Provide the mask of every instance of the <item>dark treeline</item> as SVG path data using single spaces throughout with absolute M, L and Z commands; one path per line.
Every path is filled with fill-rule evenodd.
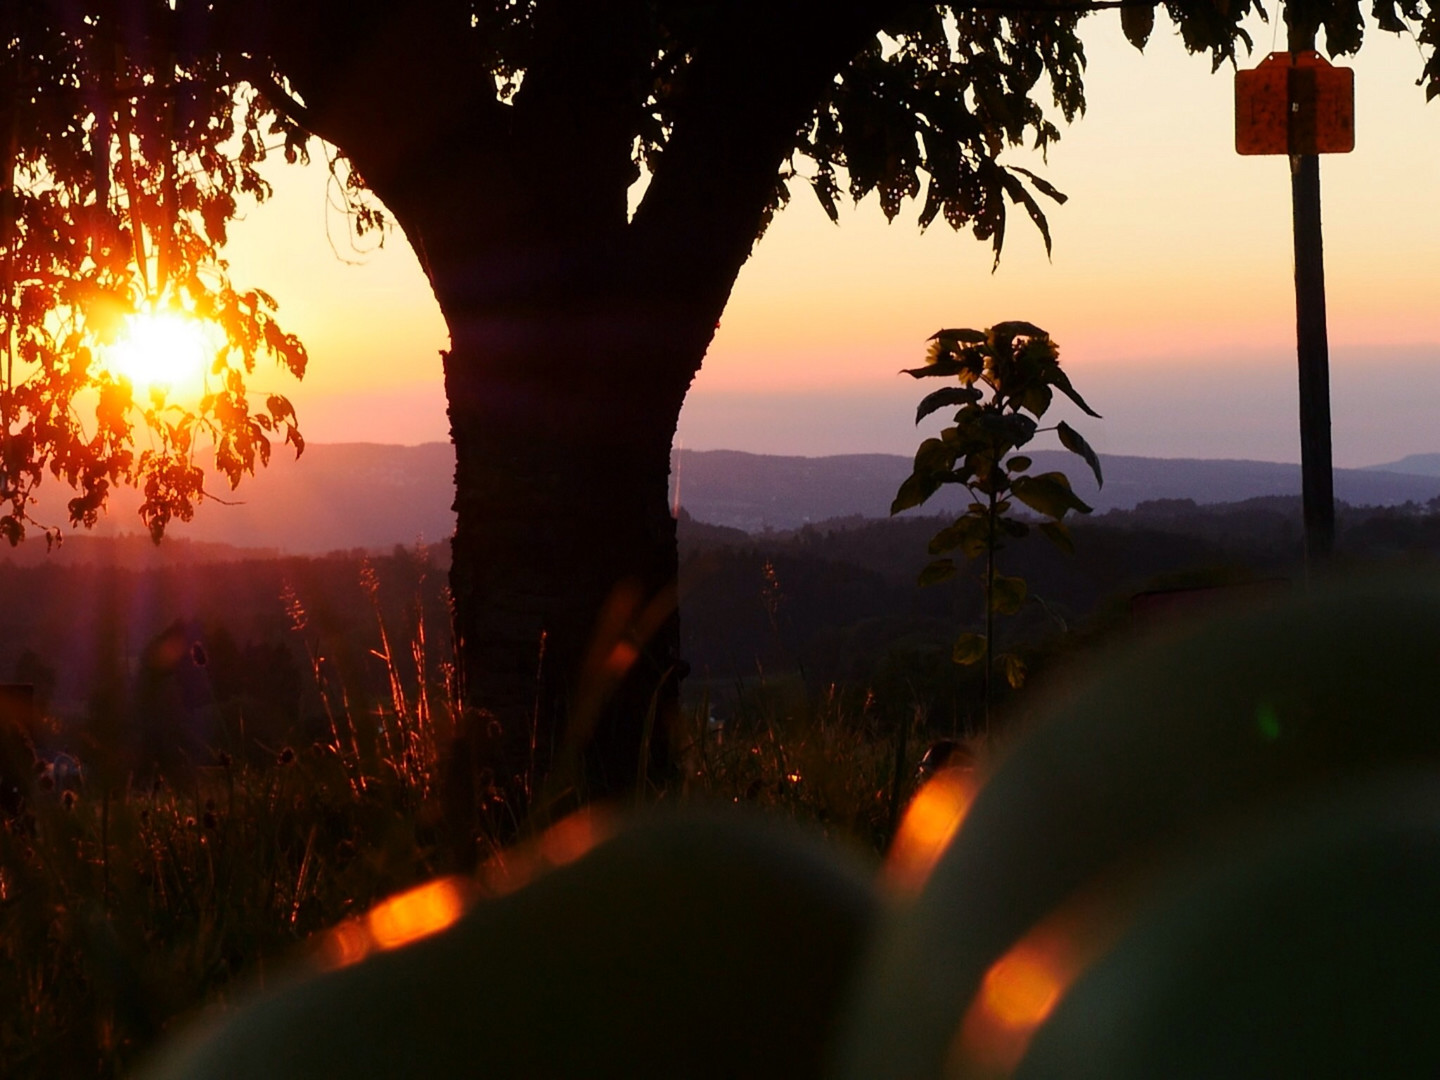
M 291 742 L 328 737 L 324 692 L 351 707 L 381 709 L 390 699 L 392 670 L 412 693 L 419 677 L 412 651 L 423 611 L 430 684 L 442 682 L 451 651 L 442 548 L 292 558 L 180 545 L 158 554 L 145 542 L 85 540 L 47 558 L 34 550 L 0 560 L 0 680 L 33 684 L 48 721 L 36 742 L 94 759 L 103 747 L 127 764 L 204 762 L 219 749 L 263 756 Z M 830 693 L 849 694 L 858 710 L 898 719 L 922 708 L 935 728 L 963 730 L 973 724 L 979 701 L 979 672 L 949 663 L 949 646 L 958 632 L 981 624 L 981 592 L 974 567 L 947 584 L 921 589 L 914 584 L 939 518 L 841 519 L 790 531 L 753 535 L 681 517 L 682 617 L 690 705 L 708 702 L 720 720 L 734 711 L 737 697 L 779 687 L 812 703 Z M 1160 500 L 1074 522 L 1077 553 L 1070 557 L 1032 536 L 1003 551 L 1002 570 L 1026 578 L 1034 601 L 1003 626 L 1006 647 L 1019 648 L 1037 674 L 1056 656 L 1132 625 L 1132 596 L 1150 590 L 1295 579 L 1302 539 L 1298 498 L 1263 498 L 1235 504 L 1198 505 L 1188 500 Z M 1340 560 L 1423 562 L 1440 552 L 1440 505 L 1340 509 Z M 383 662 L 382 618 L 394 664 Z
M 979 567 L 970 567 L 950 583 L 919 589 L 914 580 L 929 558 L 925 547 L 944 519 L 906 517 L 888 520 L 840 519 L 796 530 L 752 535 L 681 519 L 684 654 L 692 665 L 691 695 L 726 701 L 756 682 L 799 671 L 811 695 L 834 685 L 866 688 L 893 713 L 924 706 L 934 725 L 962 730 L 974 723 L 979 700 L 979 672 L 948 663 L 949 646 L 959 630 L 982 628 Z M 1299 498 L 1268 497 L 1227 504 L 1200 505 L 1190 500 L 1156 500 L 1072 522 L 1077 552 L 1068 556 L 1033 534 L 1001 552 L 1001 571 L 1026 578 L 1034 601 L 1001 628 L 1005 648 L 1018 647 L 1037 673 L 1058 654 L 1130 628 L 1138 617 L 1132 598 L 1145 592 L 1287 582 L 1300 576 L 1303 538 Z M 1429 560 L 1440 553 L 1440 505 L 1339 508 L 1338 566 Z

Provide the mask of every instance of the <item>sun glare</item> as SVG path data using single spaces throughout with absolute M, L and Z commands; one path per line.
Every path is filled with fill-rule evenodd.
M 162 391 L 169 397 L 198 397 L 203 391 L 205 371 L 216 346 L 213 329 L 200 321 L 176 312 L 153 312 L 128 316 L 119 338 L 105 350 L 107 366 L 115 374 L 129 379 L 138 395 Z

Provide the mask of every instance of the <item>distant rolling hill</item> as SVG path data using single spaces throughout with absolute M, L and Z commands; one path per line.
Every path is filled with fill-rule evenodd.
M 453 498 L 454 454 L 448 442 L 412 446 L 353 443 L 349 444 L 310 444 L 298 462 L 287 447 L 277 447 L 270 466 L 246 477 L 233 493 L 224 480 L 212 477 L 206 485 L 218 498 L 202 503 L 191 523 L 173 523 L 169 535 L 199 544 L 223 544 L 246 549 L 269 549 L 298 554 L 316 554 L 352 548 L 387 549 L 394 545 L 447 540 L 454 531 Z M 137 514 L 140 498 L 132 491 L 119 491 L 96 533 L 102 536 L 122 535 L 143 530 Z M 64 520 L 64 489 L 47 478 L 36 520 Z
M 453 449 L 445 443 L 404 446 L 356 443 L 311 445 L 297 463 L 285 449 L 277 449 L 275 460 L 232 494 L 222 482 L 211 482 L 218 495 L 235 506 L 211 502 L 201 507 L 192 523 L 172 526 L 172 536 L 192 542 L 187 560 L 218 558 L 203 547 L 210 544 L 302 554 L 447 540 L 453 531 Z M 755 532 L 850 516 L 885 517 L 897 486 L 910 471 L 910 459 L 898 455 L 866 454 L 810 458 L 685 449 L 672 459 L 672 497 L 678 484 L 679 502 L 695 520 Z M 1299 466 L 1251 461 L 1164 459 L 1111 455 L 1101 458 L 1106 482 L 1100 491 L 1081 459 L 1062 451 L 1035 451 L 1033 471 L 1064 470 L 1082 497 L 1098 510 L 1129 508 L 1148 499 L 1189 498 L 1199 503 L 1233 502 L 1255 497 L 1300 493 Z M 1440 455 L 1422 455 L 1379 468 L 1336 470 L 1336 497 L 1353 505 L 1392 505 L 1411 500 L 1422 503 L 1440 494 Z M 121 492 L 98 532 L 109 536 L 139 532 L 136 495 Z M 37 518 L 63 519 L 62 489 L 48 480 Z M 924 514 L 959 509 L 964 497 L 949 490 L 918 511 Z
M 910 472 L 911 460 L 898 455 L 869 454 L 815 458 L 756 455 L 733 451 L 685 451 L 676 454 L 672 466 L 672 496 L 678 473 L 681 503 L 695 519 L 754 532 L 767 528 L 785 529 L 843 516 L 885 517 L 897 487 Z M 1299 495 L 1301 488 L 1299 465 L 1237 460 L 1163 459 L 1114 455 L 1101 457 L 1105 486 L 1099 489 L 1082 460 L 1066 451 L 1032 451 L 1032 472 L 1064 470 L 1079 495 L 1098 511 L 1128 508 L 1149 499 L 1188 498 L 1200 503 L 1234 502 L 1262 496 Z M 1336 498 L 1353 505 L 1393 505 L 1412 500 L 1422 503 L 1440 494 L 1440 455 L 1434 455 L 1436 472 L 1430 475 L 1373 469 L 1340 469 L 1335 472 Z M 915 514 L 960 509 L 969 499 L 963 491 L 941 492 Z
M 1418 454 L 1411 455 L 1394 462 L 1368 467 L 1367 471 L 1382 471 L 1415 476 L 1440 477 L 1440 454 Z

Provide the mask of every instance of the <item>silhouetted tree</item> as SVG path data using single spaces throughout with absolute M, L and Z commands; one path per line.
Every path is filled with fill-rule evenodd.
M 452 588 L 469 700 L 494 712 L 493 739 L 477 751 L 508 790 L 535 748 L 542 774 L 553 754 L 586 744 L 591 788 L 617 789 L 634 781 L 648 724 L 657 757 L 681 672 L 673 597 L 677 548 L 665 490 L 673 427 L 740 268 L 793 182 L 808 184 L 834 218 L 841 195 L 877 194 L 887 217 L 915 199 L 922 226 L 940 218 L 1001 248 L 1008 200 L 1047 230 L 1038 197 L 1061 198 L 1043 179 L 999 160 L 1007 147 L 1056 139 L 1044 97 L 1068 120 L 1083 108 L 1081 14 L 1115 2 L 939 4 L 892 0 L 448 0 L 36 0 L 0 8 L 0 138 L 7 140 L 3 219 L 7 363 L 36 361 L 25 336 L 62 314 L 82 337 L 55 342 L 46 386 L 84 378 L 83 335 L 103 332 L 104 303 L 89 309 L 70 283 L 91 277 L 124 307 L 169 281 L 188 289 L 181 302 L 224 314 L 237 350 L 209 419 L 233 480 L 268 452 L 268 436 L 294 423 L 284 400 L 250 411 L 242 376 L 267 346 L 298 373 L 304 353 L 274 325 L 267 297 L 226 290 L 216 257 L 238 194 L 264 194 L 254 169 L 270 136 L 298 157 L 313 133 L 335 147 L 363 229 L 392 216 L 416 249 L 451 331 L 444 374 L 458 465 Z M 151 525 L 189 509 L 191 426 L 158 416 L 174 458 L 128 461 L 126 402 L 113 388 L 92 440 L 57 441 L 26 417 L 57 415 L 6 382 L 4 485 L 11 498 L 49 467 L 83 488 L 72 515 L 86 521 L 112 481 L 139 480 L 151 497 Z M 1232 59 L 1253 0 L 1177 0 L 1163 5 L 1190 49 Z M 1325 25 L 1331 52 L 1359 47 L 1362 14 L 1355 0 L 1307 3 L 1302 15 Z M 1423 23 L 1422 41 L 1434 41 L 1440 18 L 1420 2 L 1381 0 L 1375 14 L 1389 31 Z M 1125 32 L 1141 46 L 1153 27 L 1153 8 L 1124 4 Z M 1425 67 L 1430 94 L 1440 87 L 1434 55 Z

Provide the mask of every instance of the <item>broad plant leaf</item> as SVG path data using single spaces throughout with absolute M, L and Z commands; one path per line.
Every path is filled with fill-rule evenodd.
M 1101 415 L 1094 411 L 1074 389 L 1069 380 L 1057 367 L 1051 378 L 1052 383 L 1073 402 L 1087 414 L 1097 419 L 1102 419 Z
M 1044 516 L 1058 520 L 1071 510 L 1088 514 L 1093 510 L 1073 493 L 1065 475 L 1056 471 L 1032 477 L 1024 476 L 1016 478 L 1013 483 L 1013 491 L 1016 498 Z
M 986 648 L 986 638 L 983 634 L 971 633 L 966 633 L 957 637 L 952 647 L 952 660 L 955 664 L 967 666 L 982 662 L 985 656 Z
M 915 378 L 941 377 L 958 375 L 963 370 L 961 365 L 953 361 L 941 361 L 918 368 L 901 369 L 901 373 L 908 374 Z
M 926 417 L 939 409 L 953 405 L 974 404 L 982 399 L 981 391 L 973 387 L 948 387 L 933 392 L 925 397 L 917 408 L 916 419 L 917 424 Z
M 933 342 L 949 342 L 975 344 L 981 344 L 987 342 L 988 336 L 985 331 L 967 328 L 942 329 L 932 334 L 927 340 Z
M 891 505 L 890 514 L 894 515 L 922 504 L 941 487 L 940 481 L 932 475 L 924 475 L 916 473 L 907 478 L 903 483 Z
M 1067 449 L 1083 458 L 1090 467 L 1096 479 L 1098 486 L 1103 488 L 1103 480 L 1100 463 L 1097 455 L 1082 436 L 1062 420 L 1057 426 L 1057 434 L 1063 446 Z
M 929 554 L 939 555 L 959 548 L 967 558 L 975 558 L 984 553 L 988 542 L 988 524 L 984 515 L 972 512 L 964 515 L 935 535 L 928 544 Z
M 990 610 L 997 614 L 1008 615 L 1014 614 L 1020 610 L 1024 603 L 1027 595 L 1027 585 L 1024 579 L 1019 577 L 996 575 L 992 584 L 989 600 Z
M 942 439 L 931 438 L 923 441 L 917 451 L 913 466 L 915 474 L 932 475 L 947 472 L 953 467 L 956 455 L 955 450 Z

